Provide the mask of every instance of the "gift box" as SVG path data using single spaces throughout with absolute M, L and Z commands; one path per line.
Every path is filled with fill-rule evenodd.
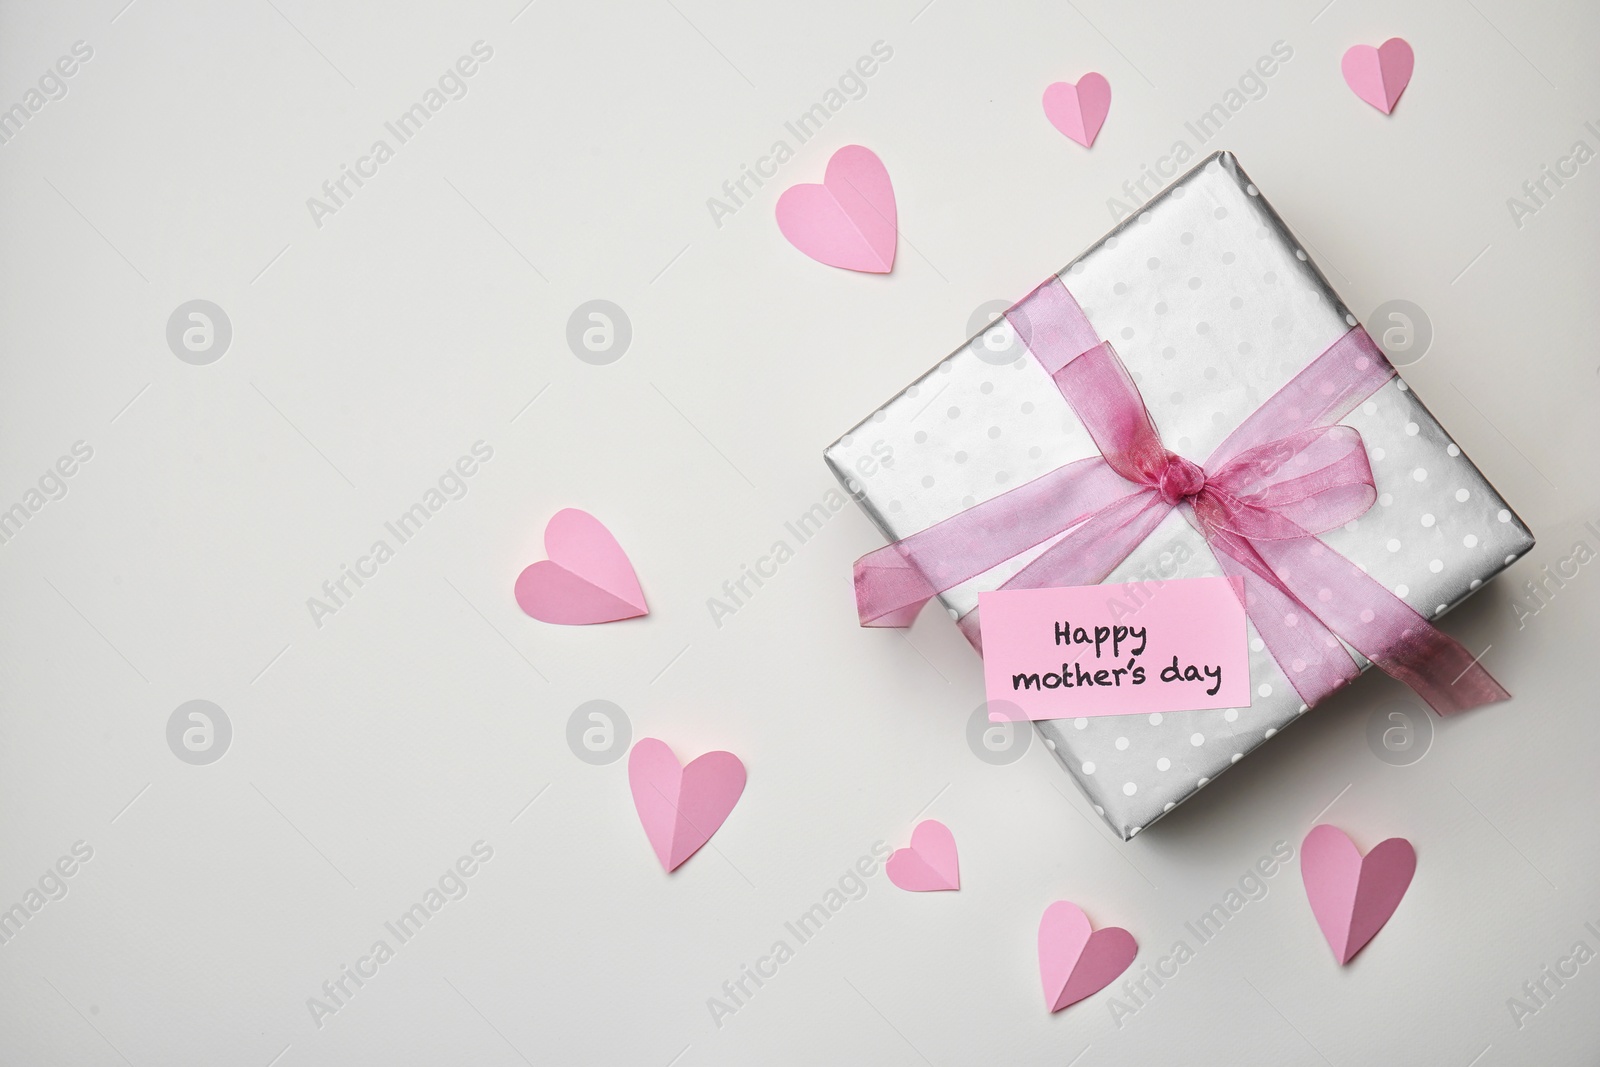
M 919 606 L 916 589 L 933 594 L 976 645 L 978 593 L 1040 582 L 1032 576 L 1054 557 L 1088 556 L 1107 539 L 1083 533 L 1093 523 L 1060 501 L 1080 491 L 1070 479 L 1106 454 L 1101 400 L 1072 394 L 1060 375 L 1082 347 L 1141 399 L 1170 466 L 1135 489 L 1148 504 L 1130 552 L 1095 581 L 1145 583 L 1242 573 L 1238 561 L 1250 556 L 1249 707 L 1036 721 L 1049 749 L 1119 836 L 1130 838 L 1210 782 L 1325 696 L 1329 685 L 1306 681 L 1319 671 L 1365 671 L 1370 659 L 1423 693 L 1426 681 L 1411 677 L 1465 664 L 1458 689 L 1498 687 L 1433 622 L 1534 545 L 1532 533 L 1393 369 L 1233 157 L 1219 152 L 1200 163 L 982 333 L 967 342 L 825 449 L 827 465 L 888 540 L 906 547 L 944 541 L 938 561 L 895 546 L 876 555 L 905 571 L 856 572 L 865 624 L 907 625 Z M 1265 415 L 1283 419 L 1294 452 L 1310 434 L 1358 442 L 1363 455 L 1341 459 L 1370 472 L 1369 506 L 1312 539 L 1217 546 L 1238 541 L 1193 493 L 1217 468 L 1216 457 L 1257 431 Z M 1390 635 L 1379 649 L 1360 633 L 1374 613 L 1339 616 L 1333 590 L 1305 588 L 1305 569 L 1343 566 L 1328 585 L 1366 589 Z M 869 619 L 866 604 L 881 593 L 885 573 L 906 606 Z M 1457 697 L 1451 677 L 1433 678 L 1434 707 Z M 1010 539 L 1028 547 L 996 560 L 982 558 Z M 1327 432 L 1301 407 L 1327 401 Z M 1318 653 L 1300 652 L 1309 630 L 1320 633 Z M 1311 553 L 1285 563 L 1284 545 Z M 1072 521 L 1056 530 L 1043 511 Z M 966 553 L 986 569 L 962 570 Z

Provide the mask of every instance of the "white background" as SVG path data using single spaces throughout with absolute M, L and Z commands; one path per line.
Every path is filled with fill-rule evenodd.
M 94 853 L 0 951 L 0 1063 L 92 1065 L 967 1063 L 1562 1064 L 1595 1062 L 1600 962 L 1587 963 L 1519 1026 L 1506 1002 L 1600 927 L 1593 653 L 1600 582 L 1591 563 L 1538 607 L 1519 588 L 1595 534 L 1598 161 L 1516 225 L 1506 201 L 1600 124 L 1597 15 L 1577 2 L 962 3 L 484 2 L 437 4 L 113 0 L 0 7 L 0 108 L 17 101 L 80 39 L 94 54 L 0 151 L 0 509 L 18 502 L 77 440 L 94 454 L 0 552 L 0 909 L 19 901 L 80 840 Z M 1117 843 L 1039 744 L 1007 767 L 976 759 L 965 728 L 981 697 L 979 662 L 935 611 L 906 634 L 855 627 L 848 564 L 880 541 L 854 508 L 841 511 L 720 628 L 706 604 L 832 487 L 819 450 L 961 341 L 979 304 L 1019 297 L 1112 224 L 1107 200 L 1154 162 L 1278 40 L 1294 54 L 1205 150 L 1231 148 L 1358 314 L 1399 298 L 1425 309 L 1436 339 L 1405 377 L 1542 539 L 1538 548 L 1447 620 L 1517 699 L 1439 724 L 1424 759 L 1401 767 L 1378 759 L 1367 729 L 1407 699 L 1390 680 L 1368 676 L 1130 844 Z M 1420 871 L 1393 921 L 1348 968 L 1335 967 L 1290 864 L 1204 946 L 1185 930 L 1280 840 L 1295 845 L 1320 816 L 1369 846 L 1393 834 L 1416 842 Z M 709 847 L 669 877 L 655 863 L 631 806 L 624 761 L 590 766 L 567 746 L 567 717 L 589 699 L 608 699 L 683 757 L 726 747 L 749 766 L 747 793 Z M 882 278 L 824 268 L 784 243 L 771 213 L 781 187 L 819 179 L 829 153 L 849 142 L 873 147 L 893 175 L 902 232 L 895 272 Z M 510 594 L 551 513 L 570 505 L 593 511 L 629 550 L 651 602 L 649 618 L 606 627 L 554 628 L 522 616 Z M 1052 1017 L 1041 1003 L 1033 938 L 1043 907 L 1065 897 L 1140 939 L 1139 972 L 1185 937 L 1195 958 L 1115 1021 L 1111 989 Z M 878 873 L 731 1016 L 707 1007 L 879 840 L 898 848 L 920 817 L 944 820 L 961 844 L 960 893 L 905 895 Z M 880 39 L 894 54 L 779 174 L 718 227 L 706 205 Z M 494 458 L 320 628 L 306 605 L 479 440 Z M 493 58 L 319 228 L 306 204 L 481 39 Z M 306 1005 L 479 840 L 494 857 L 320 1027 Z M 1344 49 L 1400 34 L 1416 46 L 1416 78 L 1388 119 L 1352 96 L 1338 74 Z M 1112 114 L 1092 151 L 1068 142 L 1041 115 L 1043 87 L 1094 69 L 1113 84 Z M 625 308 L 634 338 L 620 361 L 591 366 L 567 347 L 567 317 L 597 297 Z M 172 310 L 199 297 L 226 310 L 234 338 L 216 363 L 180 362 L 164 337 Z M 234 734 L 221 760 L 195 767 L 167 747 L 167 718 L 191 698 L 223 707 Z

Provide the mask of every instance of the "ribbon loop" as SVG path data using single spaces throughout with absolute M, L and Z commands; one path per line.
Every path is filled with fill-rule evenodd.
M 1197 505 L 1209 525 L 1253 539 L 1284 539 L 1319 534 L 1345 524 L 1365 513 L 1376 499 L 1376 489 L 1360 432 L 1344 425 L 1307 430 L 1246 450 L 1208 478 L 1205 506 Z

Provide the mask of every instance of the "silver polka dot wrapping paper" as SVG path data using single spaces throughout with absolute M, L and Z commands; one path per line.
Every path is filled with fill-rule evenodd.
M 1111 341 L 1131 373 L 1169 449 L 1199 463 L 1245 418 L 1358 321 L 1231 155 L 1222 152 L 1202 162 L 1059 273 L 1102 338 Z M 826 448 L 825 462 L 888 540 L 904 538 L 1033 478 L 1099 452 L 1050 378 L 1002 317 Z M 1344 419 L 1365 441 L 1379 499 L 1364 516 L 1322 539 L 1431 620 L 1441 616 L 1534 545 L 1532 533 L 1403 381 L 1396 377 Z M 1040 721 L 1035 726 L 1055 757 L 1114 831 L 1127 840 L 1201 789 L 1308 709 L 1250 626 L 1251 705 L 1244 708 Z M 1222 572 L 1200 533 L 1176 510 L 1106 580 L 1111 583 L 1216 576 Z M 976 607 L 978 593 L 997 588 L 1051 544 L 1047 542 L 941 595 L 940 604 L 955 617 Z M 888 447 L 893 464 L 878 464 Z

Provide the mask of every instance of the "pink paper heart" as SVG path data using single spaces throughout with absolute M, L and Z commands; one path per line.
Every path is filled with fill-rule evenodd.
M 1110 85 L 1104 77 L 1095 71 L 1081 77 L 1077 83 L 1057 82 L 1047 87 L 1043 95 L 1043 105 L 1046 116 L 1057 130 L 1084 147 L 1092 146 L 1107 116 L 1111 99 Z
M 1357 96 L 1385 114 L 1390 113 L 1411 79 L 1414 67 L 1414 51 L 1404 39 L 1395 37 L 1376 48 L 1363 44 L 1353 46 L 1344 53 L 1340 64 L 1344 79 Z
M 1406 892 L 1415 872 L 1416 856 L 1412 845 L 1404 838 L 1390 838 L 1378 844 L 1363 857 L 1357 847 L 1341 829 L 1322 823 L 1310 831 L 1301 845 L 1302 876 L 1311 909 L 1339 964 L 1347 964 L 1391 917 Z
M 518 604 L 525 613 L 544 622 L 563 624 L 586 624 L 610 622 L 649 614 L 647 604 L 630 560 L 607 528 L 591 515 L 578 509 L 562 509 L 551 518 L 543 535 L 548 559 L 532 564 L 520 573 L 513 590 Z
M 925 820 L 913 829 L 909 847 L 895 851 L 886 862 L 885 869 L 890 881 L 901 889 L 914 892 L 956 890 L 960 888 L 958 853 L 953 835 L 945 825 L 936 820 Z
M 777 224 L 787 240 L 806 255 L 824 264 L 862 272 L 887 273 L 893 268 L 897 245 L 896 204 L 889 176 L 881 160 L 870 150 L 856 144 L 840 148 L 829 160 L 822 184 L 798 184 L 784 191 L 776 205 Z
M 1038 933 L 1039 966 L 1047 1005 L 1051 1012 L 1058 1011 L 1105 988 L 1130 966 L 1137 952 L 1137 943 L 1128 931 L 1113 926 L 1094 931 L 1086 914 L 1075 904 L 1065 900 L 1052 903 L 1042 915 Z
M 741 796 L 747 780 L 746 768 L 734 754 L 724 751 L 707 752 L 682 767 L 666 743 L 654 738 L 644 738 L 633 747 L 629 760 L 629 780 L 635 806 L 648 839 L 664 868 L 670 873 L 701 848 L 720 827 Z

